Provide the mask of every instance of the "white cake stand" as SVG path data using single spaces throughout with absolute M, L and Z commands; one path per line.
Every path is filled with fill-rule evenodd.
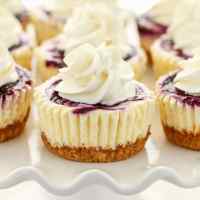
M 101 185 L 109 188 L 117 193 L 127 195 L 139 193 L 149 187 L 150 185 L 158 180 L 165 180 L 176 185 L 186 188 L 191 188 L 200 186 L 200 156 L 199 152 L 195 152 L 183 149 L 170 144 L 166 140 L 159 122 L 159 116 L 155 116 L 154 125 L 152 129 L 152 135 L 147 144 L 144 151 L 140 153 L 136 156 L 126 161 L 108 164 L 85 164 L 74 162 L 64 160 L 53 155 L 46 150 L 40 138 L 40 132 L 37 125 L 37 116 L 33 107 L 33 111 L 28 123 L 24 134 L 20 137 L 12 141 L 6 143 L 0 144 L 0 189 L 10 187 L 18 184 L 22 182 L 32 180 L 37 182 L 49 192 L 58 195 L 70 195 L 81 190 L 83 188 L 93 185 Z M 144 81 L 151 87 L 154 85 L 153 80 L 148 78 Z M 151 72 L 148 72 L 148 77 L 152 77 Z

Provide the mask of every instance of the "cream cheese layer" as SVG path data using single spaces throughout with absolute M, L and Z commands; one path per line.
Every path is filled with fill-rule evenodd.
M 185 103 L 183 103 L 176 99 L 170 96 L 162 94 L 161 93 L 158 97 L 159 107 L 160 105 L 161 120 L 164 125 L 175 129 L 175 130 L 187 132 L 188 134 L 192 134 L 195 135 L 200 133 L 200 107 L 198 106 L 193 106 L 193 107 Z

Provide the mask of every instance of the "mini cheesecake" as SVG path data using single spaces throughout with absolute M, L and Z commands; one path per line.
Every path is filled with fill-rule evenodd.
M 200 122 L 199 118 L 200 114 L 200 105 L 199 80 L 199 68 L 199 59 L 194 69 L 189 61 L 188 62 L 187 68 L 169 74 L 159 79 L 157 83 L 156 89 L 157 93 L 157 97 L 160 109 L 161 119 L 164 131 L 168 140 L 174 144 L 190 149 L 195 150 L 200 150 Z
M 74 49 L 70 54 L 65 57 L 64 61 L 68 68 L 65 67 L 60 70 L 60 73 L 38 87 L 35 91 L 35 100 L 37 107 L 43 142 L 49 151 L 65 159 L 84 162 L 112 162 L 127 159 L 141 151 L 144 147 L 146 141 L 150 135 L 151 119 L 154 109 L 154 99 L 151 92 L 142 84 L 132 79 L 132 70 L 130 64 L 122 60 L 119 53 L 115 52 L 120 50 L 109 47 L 103 47 L 96 48 L 87 44 Z
M 4 53 L 1 46 L 0 56 L 2 62 L 2 66 L 0 70 L 0 74 L 1 78 L 0 83 L 0 142 L 4 142 L 18 136 L 23 132 L 29 113 L 31 107 L 32 87 L 32 83 L 29 72 L 24 69 L 16 64 L 14 62 L 10 56 L 8 52 Z
M 151 109 L 153 100 L 144 90 L 144 86 L 138 85 L 137 90 L 137 96 L 118 103 L 116 105 L 110 106 L 100 104 L 90 105 L 74 102 L 63 98 L 56 92 L 54 88 L 61 80 L 55 78 L 36 90 L 35 97 L 38 108 L 40 125 L 42 133 L 42 139 L 48 150 L 59 156 L 69 160 L 88 162 L 107 162 L 124 160 L 136 154 L 142 150 L 150 134 L 150 122 L 153 112 Z

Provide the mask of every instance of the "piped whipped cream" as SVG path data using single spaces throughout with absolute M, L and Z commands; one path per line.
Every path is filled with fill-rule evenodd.
M 199 54 L 200 39 L 199 34 L 200 36 L 200 25 L 199 27 L 200 21 L 200 17 L 199 13 L 200 7 L 200 1 L 196 0 L 182 0 L 176 8 L 173 19 L 172 24 L 169 30 L 169 34 L 170 38 L 172 38 L 175 43 L 176 48 L 182 49 L 186 52 L 192 54 L 192 55 Z
M 6 84 L 14 82 L 18 80 L 19 78 L 18 74 L 17 73 L 15 68 L 15 64 L 13 59 L 7 50 L 1 46 L 0 47 L 0 87 Z
M 161 25 L 166 25 L 166 26 L 170 25 L 172 20 L 174 11 L 175 11 L 176 7 L 179 3 L 182 0 L 160 0 L 159 3 L 158 3 L 154 6 L 152 8 L 148 13 L 152 19 L 158 23 L 163 24 Z
M 187 61 L 181 62 L 180 64 L 184 69 L 180 72 L 177 75 L 174 80 L 174 83 L 175 87 L 189 94 L 196 96 L 200 96 L 200 57 L 196 57 L 191 59 L 190 59 Z
M 56 91 L 58 91 L 60 96 L 71 101 L 76 102 L 90 104 L 97 104 L 99 103 L 107 105 L 113 105 L 133 97 L 136 95 L 136 81 L 132 80 L 134 75 L 130 65 L 122 59 L 119 49 L 114 47 L 109 47 L 103 46 L 96 48 L 89 44 L 85 44 L 75 49 L 71 52 L 65 57 L 64 61 L 68 67 L 60 69 L 60 73 L 59 75 L 62 81 L 56 86 Z
M 131 47 L 128 43 L 127 28 L 128 24 L 132 23 L 132 29 L 133 31 L 135 27 L 135 36 L 136 41 L 130 41 L 134 43 L 133 45 L 138 45 L 138 34 L 133 22 L 134 22 L 134 18 L 131 14 L 126 12 L 126 11 L 108 6 L 104 3 L 98 2 L 100 3 L 87 4 L 78 8 L 74 10 L 74 14 L 69 19 L 65 27 L 65 32 L 64 30 L 66 40 L 65 45 L 66 52 L 70 52 L 74 48 L 78 47 L 80 45 L 85 43 L 89 43 L 97 47 L 103 43 L 115 45 L 115 44 L 119 47 L 122 52 L 122 55 L 125 55 L 131 51 Z M 131 32 L 134 36 L 134 31 Z
M 22 32 L 22 28 L 20 24 L 16 18 L 12 15 L 12 13 L 7 10 L 3 8 L 0 8 L 0 33 L 1 43 L 3 43 L 7 48 L 11 47 L 11 46 L 19 43 L 19 38 Z

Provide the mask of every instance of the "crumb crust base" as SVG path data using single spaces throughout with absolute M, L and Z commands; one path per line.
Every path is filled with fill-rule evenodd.
M 2 143 L 8 141 L 17 137 L 21 135 L 22 134 L 29 116 L 29 111 L 28 111 L 24 119 L 21 122 L 20 120 L 12 124 L 7 126 L 4 128 L 0 129 L 0 143 Z
M 189 133 L 185 131 L 179 131 L 173 128 L 167 126 L 163 124 L 163 128 L 166 136 L 169 142 L 170 142 L 181 147 L 187 148 L 188 149 L 196 151 L 200 151 L 200 134 L 197 134 L 195 135 L 191 133 Z
M 149 132 L 146 137 L 142 139 L 138 139 L 135 143 L 125 145 L 125 146 L 120 145 L 115 149 L 104 149 L 92 147 L 87 148 L 83 147 L 66 147 L 68 146 L 60 147 L 53 147 L 49 142 L 47 138 L 43 132 L 42 135 L 42 139 L 45 145 L 50 152 L 54 154 L 67 160 L 69 160 L 81 162 L 90 162 L 101 163 L 114 162 L 118 161 L 125 160 L 135 155 L 144 149 L 145 144 L 150 134 Z

